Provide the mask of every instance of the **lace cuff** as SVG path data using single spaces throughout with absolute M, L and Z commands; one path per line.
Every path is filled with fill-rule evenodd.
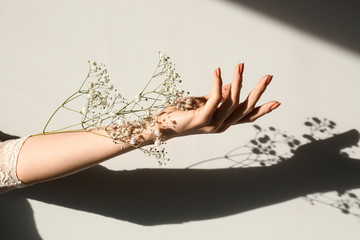
M 25 141 L 29 136 L 18 139 L 5 141 L 6 142 L 0 142 L 0 193 L 4 193 L 10 190 L 17 188 L 21 188 L 27 186 L 27 184 L 22 183 L 18 178 L 16 173 L 16 169 L 18 157 L 20 150 L 22 146 Z

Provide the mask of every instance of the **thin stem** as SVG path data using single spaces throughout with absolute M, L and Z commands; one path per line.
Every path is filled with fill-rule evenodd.
M 62 128 L 48 132 L 44 132 L 41 134 L 50 134 L 64 132 L 71 131 L 73 130 L 61 131 L 67 129 L 68 129 L 72 127 L 74 127 L 82 124 L 80 123 L 76 123 L 78 124 L 75 124 Z M 37 135 L 39 135 L 38 133 Z
M 80 111 L 77 111 L 73 109 L 69 108 L 65 106 L 61 106 L 64 108 L 70 111 L 77 112 L 75 113 L 80 113 Z
M 86 77 L 82 83 L 79 89 L 79 93 L 80 92 L 87 79 L 88 79 L 91 73 L 91 69 L 90 69 Z
M 159 62 L 155 70 L 152 75 L 152 76 L 143 89 L 140 93 L 140 95 L 141 95 L 150 83 L 154 77 L 154 76 L 156 72 L 159 67 L 161 60 L 159 60 Z

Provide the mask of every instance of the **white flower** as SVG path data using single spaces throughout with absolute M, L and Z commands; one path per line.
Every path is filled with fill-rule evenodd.
M 166 55 L 163 53 L 159 51 L 159 57 L 162 62 L 168 61 L 167 60 Z
M 162 104 L 165 105 L 169 103 L 169 98 L 168 97 L 162 100 Z
M 154 146 L 158 146 L 157 147 L 161 145 L 161 141 L 160 140 L 156 140 L 154 144 L 156 145 Z
M 117 115 L 115 112 L 110 112 L 110 117 L 115 118 Z
M 155 136 L 159 137 L 160 135 L 160 131 L 156 129 L 153 131 L 153 132 Z
M 124 125 L 125 121 L 123 118 L 120 118 L 117 122 L 117 124 L 121 126 Z
M 182 94 L 184 91 L 182 89 L 178 88 L 175 90 L 180 94 Z
M 105 79 L 106 78 L 103 77 L 99 78 L 98 82 L 99 81 L 100 82 L 100 84 L 104 84 L 105 83 Z
M 94 89 L 92 89 L 88 92 L 92 95 L 95 96 L 96 94 L 96 90 Z
M 93 72 L 97 72 L 98 69 L 97 64 L 94 60 L 91 64 L 91 69 Z
M 88 113 L 89 109 L 85 106 L 84 106 L 81 111 L 82 114 L 85 115 Z
M 137 121 L 136 120 L 133 124 L 133 128 L 134 126 L 136 128 L 141 126 L 141 124 Z
M 140 102 L 141 98 L 141 96 L 140 95 L 136 95 L 134 99 L 135 99 L 135 102 Z
M 88 88 L 91 89 L 94 87 L 94 83 L 93 82 L 89 82 L 88 84 Z
M 137 144 L 137 140 L 133 137 L 131 138 L 129 143 L 132 145 L 136 145 Z
M 159 109 L 166 106 L 171 103 L 172 105 L 177 107 L 181 110 L 185 110 L 184 106 L 194 104 L 194 99 L 183 98 L 184 91 L 179 88 L 177 84 L 181 82 L 178 75 L 175 70 L 175 65 L 168 56 L 159 51 L 159 62 L 155 73 L 150 80 L 160 77 L 162 82 L 156 83 L 157 88 L 151 91 L 147 88 L 147 93 L 159 94 L 157 96 L 146 98 L 142 92 L 131 99 L 124 98 L 121 94 L 117 92 L 116 87 L 110 82 L 110 78 L 104 64 L 93 61 L 88 61 L 89 65 L 89 71 L 88 80 L 79 93 L 84 94 L 87 101 L 80 110 L 82 121 L 85 127 L 94 125 L 98 128 L 110 122 L 114 125 L 114 129 L 107 132 L 113 139 L 115 143 L 123 142 L 137 146 L 142 141 L 133 137 L 140 134 L 150 125 L 150 132 L 154 139 L 154 145 L 145 151 L 147 155 L 152 156 L 159 160 L 159 164 L 164 164 L 168 160 L 165 156 L 164 149 L 160 149 L 166 142 L 161 139 L 162 133 L 162 129 L 156 127 L 157 116 Z M 137 119 L 130 118 L 133 114 Z M 157 103 L 152 105 L 153 99 Z M 182 99 L 180 105 L 178 99 Z
M 101 104 L 102 106 L 106 106 L 107 105 L 107 101 L 106 98 L 102 98 L 101 100 Z
M 187 98 L 185 101 L 185 102 L 187 105 L 191 105 L 192 103 L 192 99 L 191 98 Z
M 122 134 L 126 137 L 130 136 L 130 132 L 128 130 L 124 129 L 122 129 Z

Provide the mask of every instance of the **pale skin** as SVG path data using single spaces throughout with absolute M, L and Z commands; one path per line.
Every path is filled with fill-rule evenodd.
M 152 144 L 154 140 L 150 128 L 156 128 L 161 130 L 163 139 L 166 140 L 179 136 L 208 133 L 221 133 L 233 125 L 252 122 L 275 109 L 281 104 L 276 101 L 271 101 L 259 106 L 255 106 L 272 79 L 272 75 L 264 75 L 243 103 L 239 101 L 242 84 L 242 76 L 245 64 L 236 64 L 233 79 L 231 83 L 223 87 L 220 68 L 216 69 L 213 74 L 212 89 L 209 95 L 193 98 L 196 106 L 184 106 L 188 111 L 182 111 L 170 106 L 161 111 L 158 118 L 159 123 L 154 127 L 150 127 L 138 136 L 140 146 Z M 33 184 L 51 180 L 81 171 L 111 158 L 135 149 L 132 145 L 123 143 L 115 144 L 108 138 L 97 135 L 99 134 L 107 136 L 105 129 L 93 129 L 89 132 L 82 131 L 32 136 L 28 138 L 21 149 L 18 159 L 17 172 L 18 177 L 23 183 Z

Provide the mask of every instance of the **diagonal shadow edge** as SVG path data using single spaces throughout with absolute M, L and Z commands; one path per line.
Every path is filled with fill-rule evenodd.
M 217 169 L 143 169 L 128 171 L 112 171 L 99 165 L 74 175 L 58 180 L 11 192 L 13 196 L 24 197 L 83 211 L 94 213 L 147 226 L 163 224 L 169 224 L 223 217 L 282 202 L 317 192 L 340 191 L 360 187 L 360 160 L 350 158 L 339 153 L 340 149 L 355 145 L 359 140 L 359 131 L 351 130 L 324 140 L 316 141 L 300 146 L 292 157 L 276 165 L 264 167 Z
M 266 15 L 274 19 L 303 31 L 319 38 L 335 44 L 341 47 L 357 54 L 360 54 L 360 45 L 358 44 L 360 41 L 360 16 L 358 12 L 360 8 L 360 2 L 351 0 L 341 1 L 329 0 L 331 1 L 312 1 L 308 0 L 298 1 L 274 0 L 273 1 L 259 0 L 255 1 L 251 0 L 225 0 L 234 4 L 243 6 Z

